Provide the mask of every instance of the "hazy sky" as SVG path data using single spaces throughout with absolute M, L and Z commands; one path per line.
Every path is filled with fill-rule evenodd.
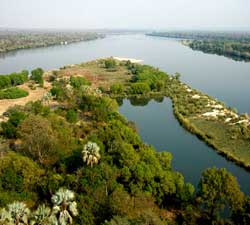
M 238 28 L 250 27 L 250 0 L 0 0 L 0 27 L 27 28 L 121 28 L 147 28 L 151 29 L 196 28 Z

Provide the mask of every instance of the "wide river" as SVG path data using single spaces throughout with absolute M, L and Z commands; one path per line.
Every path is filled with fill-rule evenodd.
M 237 108 L 240 113 L 250 112 L 250 63 L 238 62 L 232 60 L 221 56 L 205 54 L 201 52 L 194 51 L 178 42 L 177 40 L 157 37 L 150 37 L 140 34 L 136 35 L 115 35 L 93 41 L 77 43 L 65 46 L 57 46 L 16 51 L 0 55 L 0 74 L 9 73 L 26 69 L 30 70 L 41 66 L 44 70 L 58 68 L 64 65 L 78 63 L 102 57 L 115 56 L 136 58 L 144 60 L 144 63 L 155 66 L 171 74 L 177 72 L 181 72 L 181 80 L 198 89 L 224 102 L 229 106 Z M 223 158 L 197 138 L 184 130 L 173 116 L 171 101 L 165 98 L 161 104 L 151 100 L 147 106 L 133 106 L 127 99 L 120 108 L 120 112 L 130 120 L 133 120 L 138 126 L 140 135 L 144 141 L 155 146 L 157 150 L 169 150 L 173 155 L 173 168 L 184 174 L 186 180 L 197 185 L 201 172 L 206 168 L 214 166 L 227 168 L 238 180 L 242 189 L 245 193 L 250 194 L 250 173 Z

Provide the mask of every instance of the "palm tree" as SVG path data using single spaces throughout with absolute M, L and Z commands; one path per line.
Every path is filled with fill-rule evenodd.
M 88 164 L 86 165 L 91 165 L 92 168 L 93 166 L 93 164 L 97 164 L 101 157 L 99 152 L 100 148 L 96 143 L 92 142 L 88 142 L 85 146 L 84 144 L 84 148 L 82 152 L 83 156 L 83 161 Z
M 33 213 L 32 217 L 33 217 L 31 224 L 32 225 L 50 225 L 54 223 L 50 223 L 51 209 L 45 206 L 46 205 L 41 205 L 39 206 L 38 206 L 37 210 Z
M 10 203 L 7 207 L 7 211 L 6 209 L 1 210 L 0 215 L 0 224 L 9 225 L 27 225 L 28 223 L 28 219 L 30 212 L 31 211 L 27 208 L 25 203 L 19 202 L 15 202 L 11 204 Z
M 77 203 L 74 201 L 75 197 L 74 191 L 73 193 L 72 191 L 65 189 L 61 188 L 53 195 L 51 199 L 53 204 L 54 204 L 52 211 L 52 215 L 50 219 L 52 221 L 58 220 L 58 223 L 53 223 L 51 224 L 66 225 L 74 223 L 72 217 L 78 215 L 77 207 Z

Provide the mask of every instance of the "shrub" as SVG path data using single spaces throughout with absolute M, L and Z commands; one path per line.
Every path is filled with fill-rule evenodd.
M 92 85 L 90 84 L 92 83 L 83 77 L 75 77 L 71 76 L 70 79 L 70 85 L 75 88 L 78 89 L 82 86 L 85 85 Z
M 121 84 L 113 84 L 112 86 L 111 84 L 110 91 L 112 94 L 122 94 L 124 91 L 124 86 Z
M 12 73 L 8 75 L 1 75 L 0 78 L 0 89 L 6 88 L 12 86 L 20 85 L 27 81 L 28 80 L 28 76 L 29 72 L 26 70 L 24 70 L 19 73 Z
M 0 87 L 1 89 L 4 88 L 11 86 L 11 80 L 9 76 L 7 75 L 1 75 L 0 78 Z
M 10 88 L 3 90 L 0 91 L 0 99 L 13 99 L 20 98 L 28 96 L 29 93 L 26 91 L 22 89 L 15 87 L 11 87 L 13 88 Z
M 112 69 L 116 67 L 116 61 L 114 59 L 110 58 L 111 59 L 106 59 L 104 62 L 105 68 L 108 69 Z
M 130 91 L 129 90 L 130 94 L 145 94 L 149 92 L 150 92 L 151 89 L 150 88 L 148 84 L 146 83 L 140 82 L 142 83 L 135 83 L 131 84 Z
M 71 109 L 67 111 L 66 118 L 68 122 L 73 123 L 77 121 L 77 112 L 75 110 Z
M 22 112 L 15 109 L 10 112 L 9 119 L 7 122 L 3 122 L 1 123 L 3 135 L 8 138 L 12 138 L 16 137 L 17 130 L 17 126 L 21 123 L 20 122 L 24 120 L 26 116 L 25 113 Z

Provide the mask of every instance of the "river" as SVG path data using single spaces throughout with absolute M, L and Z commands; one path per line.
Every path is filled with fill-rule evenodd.
M 155 66 L 171 74 L 177 72 L 181 72 L 181 80 L 198 89 L 226 103 L 226 105 L 237 108 L 240 113 L 250 112 L 250 106 L 249 102 L 250 92 L 250 63 L 242 62 L 237 62 L 222 56 L 212 55 L 192 50 L 187 47 L 182 45 L 178 40 L 165 38 L 145 36 L 141 34 L 135 35 L 119 35 L 107 36 L 107 38 L 93 41 L 76 43 L 65 46 L 55 46 L 42 48 L 22 50 L 6 53 L 0 55 L 0 74 L 9 73 L 26 69 L 30 70 L 41 66 L 44 70 L 58 68 L 67 64 L 73 64 L 91 60 L 102 57 L 116 56 L 136 58 L 144 60 L 144 63 Z M 250 173 L 228 161 L 207 146 L 195 136 L 190 134 L 183 129 L 173 115 L 171 103 L 170 99 L 165 99 L 162 103 L 151 101 L 145 106 L 134 106 L 126 99 L 120 109 L 121 113 L 137 124 L 141 136 L 144 141 L 155 146 L 159 150 L 168 150 L 174 155 L 173 167 L 184 174 L 186 181 L 189 181 L 196 185 L 200 177 L 201 171 L 210 166 L 225 167 L 236 176 L 244 192 L 250 194 Z

